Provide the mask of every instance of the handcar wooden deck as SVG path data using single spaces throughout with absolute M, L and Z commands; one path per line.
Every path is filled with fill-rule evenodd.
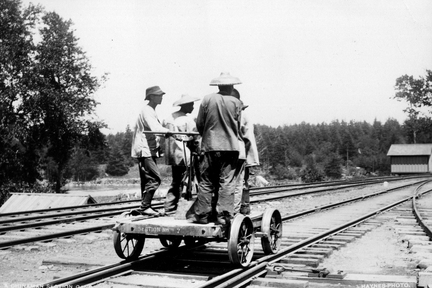
M 193 245 L 197 243 L 203 243 L 214 241 L 227 242 L 228 255 L 231 262 L 236 265 L 244 267 L 249 265 L 253 257 L 255 236 L 261 238 L 261 242 L 264 253 L 269 254 L 275 253 L 279 250 L 282 234 L 282 218 L 280 212 L 275 209 L 268 209 L 260 216 L 255 217 L 253 222 L 249 216 L 240 214 L 236 215 L 230 224 L 225 226 L 214 224 L 216 223 L 202 224 L 189 223 L 185 220 L 176 219 L 173 217 L 161 217 L 149 218 L 144 216 L 130 217 L 126 217 L 118 220 L 114 228 L 113 242 L 116 253 L 121 258 L 129 260 L 138 258 L 142 251 L 146 238 L 159 238 L 162 245 L 169 248 L 177 248 L 183 239 L 185 245 Z

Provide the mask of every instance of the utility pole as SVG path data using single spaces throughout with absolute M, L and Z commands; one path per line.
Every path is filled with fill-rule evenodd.
M 347 144 L 347 149 L 346 164 L 346 176 L 350 175 L 349 174 L 348 165 L 348 146 Z

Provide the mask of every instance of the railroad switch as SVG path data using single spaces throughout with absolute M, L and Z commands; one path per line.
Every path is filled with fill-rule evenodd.
M 301 272 L 308 273 L 308 277 L 321 278 L 325 278 L 342 279 L 347 275 L 343 271 L 339 271 L 335 274 L 331 273 L 330 272 L 327 268 L 318 268 L 304 269 L 296 268 L 291 266 L 279 264 L 275 264 L 277 265 L 268 265 L 267 267 L 267 271 L 271 274 L 280 274 L 283 272 Z

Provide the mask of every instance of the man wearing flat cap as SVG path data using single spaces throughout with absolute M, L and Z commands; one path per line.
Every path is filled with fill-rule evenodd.
M 186 218 L 190 222 L 205 224 L 211 221 L 223 225 L 228 223 L 234 215 L 234 192 L 238 175 L 237 164 L 240 154 L 244 153 L 244 145 L 240 136 L 240 123 L 242 107 L 243 106 L 240 100 L 232 96 L 234 85 L 241 84 L 239 79 L 230 75 L 229 73 L 222 73 L 220 76 L 212 80 L 210 86 L 218 86 L 219 92 L 205 96 L 202 100 L 197 118 L 197 129 L 201 136 L 201 149 L 204 153 L 202 161 L 200 164 L 200 177 L 199 188 L 197 198 L 186 214 Z
M 166 133 L 166 136 L 171 136 L 169 129 L 162 126 L 158 119 L 155 109 L 157 105 L 161 104 L 164 93 L 159 86 L 153 86 L 146 89 L 146 93 L 145 100 L 148 100 L 147 105 L 144 105 L 139 115 L 134 128 L 132 143 L 131 156 L 138 160 L 139 173 L 141 182 L 141 190 L 142 202 L 140 208 L 130 211 L 133 216 L 141 215 L 158 216 L 160 213 L 151 208 L 151 204 L 153 197 L 161 182 L 161 176 L 157 165 L 156 160 L 160 155 L 160 137 L 153 134 L 146 134 L 145 131 L 154 131 Z
M 191 164 L 189 160 L 191 154 L 191 150 L 195 150 L 199 143 L 197 136 L 178 135 L 177 138 L 172 137 L 166 138 L 165 153 L 165 163 L 172 166 L 172 180 L 171 185 L 166 195 L 164 208 L 167 216 L 175 214 L 183 187 L 183 177 L 187 167 Z M 194 102 L 199 100 L 199 98 L 184 94 L 178 100 L 173 103 L 173 107 L 180 106 L 179 110 L 172 113 L 170 118 L 166 119 L 166 126 L 170 131 L 177 132 L 197 132 L 196 123 L 190 114 L 194 109 Z

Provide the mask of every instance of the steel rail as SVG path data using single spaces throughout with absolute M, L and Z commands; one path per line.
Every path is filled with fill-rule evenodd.
M 250 190 L 253 191 L 263 190 L 268 189 L 272 189 L 293 187 L 304 186 L 302 187 L 312 186 L 316 187 L 321 185 L 326 186 L 327 184 L 331 184 L 340 185 L 356 183 L 361 182 L 380 182 L 384 180 L 393 182 L 394 181 L 399 181 L 412 179 L 423 178 L 429 178 L 432 176 L 426 175 L 415 175 L 417 176 L 399 177 L 390 176 L 375 178 L 368 178 L 352 180 L 340 180 L 320 182 L 306 183 L 297 183 L 291 184 L 279 185 L 260 187 L 251 187 Z
M 315 213 L 315 212 L 339 206 L 364 199 L 373 197 L 390 192 L 390 191 L 402 189 L 411 186 L 418 184 L 422 184 L 425 182 L 421 181 L 419 182 L 405 185 L 397 187 L 394 187 L 389 189 L 376 192 L 345 200 L 335 203 L 333 203 L 325 205 L 311 209 L 298 212 L 299 213 L 290 214 L 283 216 L 282 215 L 282 220 L 288 220 L 297 218 L 301 216 L 306 216 L 304 215 Z
M 102 209 L 87 210 L 83 210 L 91 207 L 100 206 L 113 206 L 113 205 L 130 203 L 141 202 L 141 199 L 137 199 L 135 200 L 130 200 L 113 202 L 105 203 L 99 203 L 83 205 L 69 206 L 45 209 L 41 209 L 22 211 L 4 213 L 0 213 L 0 218 L 5 217 L 16 217 L 20 215 L 25 215 L 37 213 L 44 213 L 57 212 L 66 210 L 83 209 L 79 211 L 67 212 L 55 214 L 51 214 L 32 216 L 17 218 L 11 218 L 4 220 L 0 220 L 0 224 L 4 224 L 17 222 L 21 222 L 30 220 L 47 218 L 51 218 L 59 216 L 63 216 L 89 213 L 94 212 L 101 211 Z M 272 186 L 282 190 L 278 191 L 273 192 L 282 192 L 292 190 L 283 187 L 289 186 L 291 185 L 282 185 L 280 186 Z M 274 191 L 266 192 L 257 191 L 251 193 L 251 197 L 252 196 L 271 193 Z M 299 187 L 293 190 L 307 189 L 303 188 L 308 184 L 292 184 Z M 153 204 L 158 206 L 155 208 L 161 208 L 164 201 L 160 200 Z M 113 208 L 102 208 L 108 211 L 118 209 L 118 207 Z M 250 190 L 258 190 L 263 187 L 255 187 Z M 134 208 L 140 205 L 134 205 L 129 208 Z M 321 183 L 320 186 L 325 186 L 326 184 Z M 264 187 L 266 189 L 270 189 L 273 187 Z M 316 184 L 315 182 L 310 184 Z
M 61 213 L 53 214 L 47 214 L 32 216 L 0 220 L 0 225 L 5 224 L 20 222 L 24 222 L 34 220 L 50 218 L 55 218 L 81 214 L 98 213 L 108 211 L 116 211 L 128 209 L 135 208 L 139 207 L 139 205 L 132 205 L 124 207 L 119 207 L 96 209 L 85 209 L 78 211 L 65 212 Z M 56 221 L 48 222 L 39 222 L 34 224 L 34 226 L 31 224 L 17 225 L 9 227 L 0 227 L 0 232 L 30 228 L 53 224 L 64 222 L 60 220 Z M 325 191 L 326 190 L 314 190 L 307 192 L 303 193 L 301 192 L 289 195 L 283 196 L 278 196 L 274 198 L 268 198 L 264 199 L 265 200 L 269 200 L 295 196 L 299 195 Z M 26 214 L 44 212 L 61 211 L 57 209 L 42 209 L 38 210 L 26 211 L 25 215 Z M 285 190 L 273 191 L 259 192 L 251 193 L 251 196 L 255 196 L 255 194 L 264 194 L 284 192 L 290 190 L 284 189 Z M 61 210 L 67 210 L 87 207 L 92 205 L 86 205 L 84 206 L 70 206 L 61 208 Z M 162 208 L 163 201 L 154 203 L 155 208 Z M 21 212 L 15 213 L 8 213 L 9 215 L 17 216 L 15 215 L 25 214 Z M 127 202 L 118 202 L 116 203 L 110 203 L 109 206 L 115 205 L 120 203 L 122 204 Z M 130 200 L 129 202 L 137 202 L 142 200 Z M 253 202 L 257 202 L 264 201 L 262 200 L 258 201 L 250 201 Z M 0 214 L 1 216 L 5 216 L 6 214 Z M 348 188 L 352 186 L 344 187 L 342 188 Z M 107 214 L 106 216 L 111 216 L 111 214 Z M 300 187 L 295 190 L 301 189 Z M 337 189 L 330 189 L 332 190 L 338 190 Z M 121 212 L 117 213 L 121 215 Z M 77 219 L 78 221 L 82 219 Z
M 26 215 L 36 213 L 45 213 L 76 209 L 86 209 L 91 207 L 104 206 L 110 206 L 120 204 L 133 203 L 142 201 L 141 199 L 132 200 L 120 201 L 105 203 L 98 203 L 90 204 L 59 207 L 54 208 L 30 210 L 13 212 L 4 213 L 0 213 L 0 218 L 5 217 L 15 217 L 21 215 Z M 287 185 L 274 186 L 260 187 L 253 187 L 249 190 L 271 189 L 272 188 L 284 189 L 286 187 L 295 186 L 299 186 L 296 190 L 302 189 L 301 187 L 312 185 L 325 185 L 330 182 L 323 183 L 318 183 L 289 184 Z M 21 219 L 29 220 L 41 218 L 46 218 L 52 217 L 52 214 L 49 214 L 45 217 L 45 215 L 32 216 L 16 219 L 18 220 L 12 219 L 0 220 L 0 224 L 7 223 L 16 222 L 21 221 Z M 258 191 L 250 194 L 265 194 Z M 160 203 L 163 203 L 162 200 L 159 200 Z M 278 191 L 276 192 L 281 192 L 286 190 Z M 63 214 L 55 214 L 58 215 L 65 215 Z
M 25 215 L 35 213 L 42 213 L 60 211 L 75 209 L 80 209 L 92 207 L 103 206 L 107 206 L 121 204 L 140 202 L 140 198 L 135 200 L 130 200 L 120 201 L 105 203 L 96 203 L 83 205 L 79 205 L 59 207 L 44 209 L 39 209 L 23 211 L 0 213 L 0 218 L 5 217 L 15 217 L 21 215 Z M 347 181 L 343 180 L 331 181 L 315 183 L 302 183 L 279 185 L 275 186 L 257 187 L 251 187 L 250 190 L 253 191 L 258 191 L 250 194 L 266 194 L 264 193 L 259 193 L 258 190 L 275 189 L 283 189 L 287 187 L 299 187 L 297 190 L 311 186 L 325 186 L 332 183 L 339 183 L 340 185 L 359 182 L 365 182 L 362 178 L 361 180 Z M 400 178 L 402 177 L 394 177 L 392 176 L 384 177 L 380 180 L 384 180 L 390 178 L 395 179 L 391 181 L 397 181 L 409 179 L 429 177 L 424 175 L 422 176 L 415 176 Z M 375 178 L 371 180 L 370 178 L 365 178 L 369 181 L 374 181 L 378 180 Z M 157 198 L 153 199 L 156 200 Z
M 271 200 L 281 199 L 282 198 L 298 196 L 317 193 L 322 192 L 331 191 L 348 188 L 370 185 L 371 184 L 354 184 L 350 186 L 339 187 L 335 187 L 328 189 L 321 189 L 310 191 L 309 191 L 294 193 L 287 195 L 271 196 L 264 199 L 258 199 L 252 200 L 249 202 L 253 203 Z M 408 186 L 415 185 L 421 182 L 425 181 L 426 180 L 422 180 L 420 181 L 393 188 L 388 189 L 383 191 L 390 191 L 395 189 L 399 189 L 399 187 L 403 188 Z
M 41 241 L 45 241 L 51 239 L 60 238 L 80 234 L 102 230 L 112 228 L 115 224 L 108 224 L 106 225 L 96 226 L 83 229 L 74 230 L 33 237 L 22 239 L 0 242 L 0 248 L 7 248 L 16 245 Z M 400 189 L 414 185 L 425 181 L 419 181 L 419 182 L 407 184 L 400 186 L 365 195 L 335 203 L 330 204 L 293 214 L 282 216 L 282 220 L 287 220 L 313 213 L 317 211 L 334 207 L 348 203 L 360 200 L 364 198 L 370 197 L 389 192 L 395 190 Z M 259 214 L 258 216 L 251 217 L 252 222 L 258 221 L 262 218 Z M 251 202 L 259 202 L 261 201 L 251 200 Z
M 117 212 L 101 213 L 94 215 L 68 218 L 64 219 L 59 219 L 41 222 L 40 221 L 32 223 L 17 225 L 12 226 L 0 227 L 0 232 L 14 231 L 19 230 L 30 228 L 34 228 L 42 226 L 52 225 L 53 224 L 66 223 L 91 219 L 105 217 L 109 217 L 113 216 L 118 215 L 130 209 L 130 208 L 139 207 L 139 205 L 135 206 L 122 207 L 111 208 L 107 211 L 115 210 Z M 97 210 L 90 210 L 86 211 L 80 211 L 80 213 L 74 213 L 77 214 L 84 214 L 97 213 Z M 53 215 L 43 215 L 43 218 L 59 218 L 58 214 Z M 163 203 L 153 204 L 153 208 L 163 208 Z M 12 222 L 8 222 L 4 221 L 6 222 L 0 224 L 7 224 Z M 74 215 L 73 211 L 72 213 L 64 213 L 67 214 Z M 35 220 L 40 219 L 37 217 L 31 220 Z M 28 220 L 27 217 L 23 219 Z M 16 222 L 16 219 L 12 219 Z
M 417 207 L 416 198 L 419 198 L 424 194 L 428 193 L 432 191 L 432 189 L 419 193 L 419 189 L 417 189 L 415 197 L 413 197 L 412 202 L 412 208 L 414 216 L 416 219 L 416 220 L 426 234 L 429 238 L 431 241 L 432 239 L 432 227 L 429 227 L 426 222 L 421 215 Z
M 80 214 L 99 213 L 98 215 L 78 217 L 63 219 L 59 219 L 41 222 L 41 221 L 25 224 L 4 227 L 0 227 L 0 232 L 13 231 L 55 224 L 92 219 L 102 217 L 109 217 L 120 214 L 126 210 L 139 207 L 139 205 L 131 205 L 124 207 L 118 207 L 98 209 L 77 211 L 54 214 L 55 215 L 49 214 L 19 218 L 0 220 L 0 224 L 6 224 L 18 222 L 22 222 L 39 219 L 56 218 Z M 322 189 L 303 192 L 292 193 L 288 195 L 271 196 L 261 199 L 252 199 L 250 203 L 257 203 L 265 201 L 269 201 L 279 199 L 323 192 L 331 191 L 353 187 L 368 185 L 364 183 L 359 184 L 345 185 L 346 186 L 327 189 Z M 160 201 L 154 204 L 154 208 L 163 208 L 163 202 Z M 265 191 L 267 192 L 259 192 L 259 194 L 269 194 L 274 192 Z M 117 211 L 113 213 L 100 213 L 105 211 Z M 273 191 L 276 192 L 284 192 L 285 190 L 280 191 Z M 251 196 L 256 196 L 254 192 Z
M 162 250 L 156 251 L 140 257 L 136 260 L 130 261 L 123 261 L 86 271 L 76 274 L 62 278 L 58 279 L 37 286 L 40 287 L 50 288 L 56 285 L 61 285 L 61 287 L 71 287 L 85 285 L 98 281 L 103 278 L 118 275 L 126 272 L 129 270 L 134 270 L 135 267 L 147 261 L 149 261 L 159 256 L 164 256 L 170 253 L 168 249 L 164 249 Z
M 0 213 L 0 218 L 3 217 L 14 217 L 25 214 L 40 213 L 52 212 L 59 211 L 75 209 L 80 209 L 89 207 L 102 206 L 114 205 L 140 201 L 141 200 L 126 200 L 124 201 L 120 201 L 105 203 L 98 203 L 82 205 L 67 206 L 44 209 L 40 209 L 21 211 L 4 213 Z
M 345 181 L 337 181 L 317 182 L 311 183 L 293 184 L 289 184 L 276 186 L 254 187 L 250 188 L 251 191 L 257 191 L 261 192 L 261 190 L 270 189 L 272 189 L 272 191 L 281 189 L 279 190 L 285 191 L 285 189 L 293 190 L 304 189 L 308 188 L 312 186 L 311 188 L 322 187 L 338 186 L 343 185 L 350 185 L 358 183 L 378 183 L 382 181 L 383 180 L 371 179 L 361 179 L 363 180 Z M 402 179 L 398 178 L 400 179 L 395 179 L 392 181 L 399 181 Z
M 66 231 L 62 232 L 54 233 L 38 236 L 8 241 L 0 242 L 0 249 L 3 249 L 22 244 L 49 240 L 58 238 L 62 238 L 79 234 L 85 234 L 91 232 L 100 231 L 113 228 L 114 224 L 107 224 L 85 228 Z
M 301 187 L 287 188 L 279 186 L 280 187 L 273 188 L 270 190 L 255 190 L 250 192 L 251 197 L 252 196 L 259 195 L 276 193 L 293 191 L 307 189 L 313 189 L 323 187 L 335 187 L 330 189 L 312 190 L 315 192 L 319 192 L 327 190 L 330 191 L 340 189 L 353 187 L 360 186 L 365 186 L 379 183 L 380 181 L 377 182 L 365 181 L 360 183 L 359 182 L 351 183 L 340 183 L 322 184 L 311 187 L 307 187 L 303 186 Z
M 346 223 L 304 240 L 290 246 L 272 255 L 265 256 L 251 263 L 248 267 L 241 269 L 241 268 L 231 271 L 230 272 L 216 277 L 202 285 L 196 286 L 198 288 L 206 288 L 215 287 L 219 288 L 228 287 L 240 287 L 251 282 L 253 278 L 258 277 L 266 273 L 267 266 L 279 260 L 304 248 L 323 240 L 333 235 L 341 232 L 347 229 L 357 225 L 379 214 L 405 202 L 410 200 L 415 196 L 410 196 L 392 203 L 388 205 L 366 214 Z
M 251 278 L 258 277 L 267 273 L 266 267 L 272 263 L 279 260 L 287 255 L 295 252 L 300 249 L 313 244 L 351 227 L 381 212 L 390 209 L 395 206 L 408 200 L 413 196 L 407 198 L 396 202 L 342 225 L 315 236 L 309 238 L 280 251 L 276 254 L 262 257 L 251 263 L 250 267 L 234 269 L 222 275 L 216 277 L 199 287 L 239 287 L 250 282 Z M 114 276 L 112 271 L 116 271 L 117 276 L 125 270 L 119 269 L 109 270 L 111 274 L 101 271 L 102 267 L 97 269 L 71 276 L 71 278 L 63 278 L 43 285 L 55 285 L 59 284 L 66 285 L 79 285 L 88 284 L 88 281 L 100 281 L 101 278 L 105 278 L 109 276 Z M 360 197 L 339 202 L 335 204 L 331 204 L 294 214 L 284 216 L 283 220 L 291 219 L 321 210 L 370 197 L 376 196 L 390 191 L 400 189 L 411 186 L 416 184 L 406 184 L 402 186 L 373 193 Z M 250 218 L 255 223 L 262 220 L 262 215 L 258 215 Z M 181 249 L 186 249 L 185 245 L 178 248 Z M 66 282 L 73 278 L 74 282 Z M 417 182 L 421 185 L 424 181 Z M 133 266 L 127 266 L 127 268 L 133 268 Z M 110 265 L 108 268 L 111 269 Z
M 123 212 L 130 210 L 129 208 L 121 208 L 123 209 L 118 209 L 117 208 L 115 212 L 110 212 L 99 214 L 75 217 L 58 219 L 40 222 L 37 222 L 25 224 L 10 226 L 0 227 L 0 232 L 3 232 L 21 230 L 31 228 L 37 228 L 35 227 L 45 226 L 63 223 L 67 223 L 81 221 L 98 218 L 105 217 L 110 217 L 118 215 L 122 213 Z
M 22 222 L 39 219 L 52 218 L 56 218 L 80 214 L 98 213 L 108 211 L 115 211 L 118 213 L 110 213 L 100 214 L 96 216 L 90 216 L 80 217 L 65 219 L 60 219 L 49 221 L 25 224 L 5 227 L 0 227 L 0 232 L 3 232 L 15 230 L 22 230 L 22 229 L 38 227 L 48 225 L 62 223 L 66 223 L 74 221 L 79 221 L 107 216 L 107 217 L 115 215 L 120 214 L 125 210 L 139 207 L 139 205 L 130 205 L 132 206 L 121 207 L 105 208 L 101 209 L 87 210 L 68 212 L 53 215 L 49 214 L 36 216 L 31 216 L 27 217 L 10 219 L 4 220 L 0 220 L 0 224 L 5 224 L 18 222 Z M 322 189 L 310 191 L 293 193 L 288 195 L 283 195 L 268 197 L 264 199 L 256 199 L 249 201 L 252 203 L 256 203 L 266 201 L 274 200 L 283 198 L 292 197 L 316 193 L 323 192 L 332 191 L 340 189 L 355 187 L 359 186 L 370 185 L 368 184 L 360 183 L 358 184 L 347 184 L 346 186 L 327 189 Z M 285 190 L 280 191 L 273 191 L 265 193 L 261 192 L 259 193 L 266 194 L 277 192 L 284 192 Z M 162 202 L 154 204 L 155 208 L 159 208 L 159 206 L 162 206 Z M 254 193 L 250 196 L 255 196 Z
M 130 206 L 114 207 L 110 208 L 94 209 L 88 209 L 77 211 L 66 212 L 55 214 L 47 214 L 17 218 L 10 219 L 4 220 L 0 220 L 0 225 L 5 224 L 20 222 L 24 222 L 34 220 L 50 218 L 56 218 L 68 216 L 74 216 L 82 214 L 99 213 L 111 211 L 118 211 L 124 209 L 129 209 L 139 207 L 139 205 L 128 205 Z M 1 229 L 0 227 L 0 231 L 1 233 Z

